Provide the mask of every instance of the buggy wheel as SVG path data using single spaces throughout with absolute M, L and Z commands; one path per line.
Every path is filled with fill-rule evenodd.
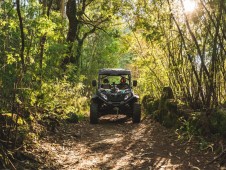
M 138 103 L 134 103 L 133 106 L 133 110 L 132 119 L 133 123 L 139 123 L 141 119 L 141 105 Z
M 90 108 L 90 123 L 93 124 L 97 124 L 98 122 L 98 104 L 97 103 L 93 103 L 92 101 Z

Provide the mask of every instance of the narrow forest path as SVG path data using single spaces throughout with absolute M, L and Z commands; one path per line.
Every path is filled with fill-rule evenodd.
M 41 165 L 40 169 L 66 169 L 70 170 L 75 169 L 115 169 L 163 169 L 173 169 L 221 169 L 215 164 L 207 165 L 207 163 L 213 159 L 215 155 L 209 150 L 201 151 L 197 148 L 198 146 L 195 142 L 185 143 L 177 140 L 177 137 L 172 130 L 167 129 L 155 121 L 148 117 L 144 118 L 140 124 L 133 124 L 131 120 L 122 118 L 116 120 L 114 116 L 106 116 L 101 119 L 99 124 L 95 125 L 91 125 L 87 120 L 77 124 L 68 124 L 60 126 L 55 134 L 53 134 L 42 139 L 41 143 L 36 150 L 37 154 L 45 163 Z

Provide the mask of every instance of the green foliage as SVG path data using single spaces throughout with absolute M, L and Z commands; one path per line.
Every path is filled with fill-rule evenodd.
M 143 99 L 142 102 L 145 110 L 165 125 L 169 127 L 173 126 L 178 118 L 177 111 L 177 103 L 178 99 L 191 106 L 197 102 L 203 108 L 211 109 L 225 101 L 226 87 L 225 80 L 225 33 L 224 1 L 200 1 L 199 7 L 190 14 L 184 12 L 179 1 L 140 1 L 108 1 L 98 0 L 85 6 L 85 16 L 84 14 L 81 1 L 77 1 L 77 12 L 74 16 L 78 19 L 75 39 L 71 50 L 67 35 L 69 29 L 68 18 L 64 16 L 65 8 L 59 10 L 55 0 L 48 11 L 49 0 L 46 7 L 43 1 L 20 1 L 20 7 L 25 38 L 23 55 L 26 71 L 22 70 L 21 61 L 21 51 L 22 47 L 20 26 L 15 3 L 11 0 L 0 1 L 0 113 L 7 113 L 20 114 L 19 119 L 11 118 L 11 127 L 3 132 L 9 132 L 10 140 L 16 140 L 14 132 L 17 126 L 19 136 L 18 143 L 28 136 L 32 139 L 34 133 L 28 133 L 30 127 L 35 118 L 29 114 L 31 112 L 41 119 L 51 115 L 67 119 L 74 122 L 81 119 L 87 111 L 88 99 L 92 95 L 91 80 L 96 78 L 98 69 L 106 67 L 120 67 L 132 69 L 134 79 L 138 79 L 139 85 L 135 90 L 139 92 Z M 188 138 L 197 133 L 204 133 L 205 129 L 210 128 L 211 132 L 226 135 L 226 115 L 224 110 L 217 110 L 208 120 L 197 113 L 190 114 L 189 119 L 181 119 L 181 125 L 179 129 Z M 76 66 L 73 62 L 62 69 L 62 61 L 68 56 L 77 56 L 79 48 L 81 55 Z M 163 101 L 162 87 L 171 86 L 175 99 L 166 97 Z M 85 37 L 82 48 L 77 44 Z M 4 155 L 0 147 L 0 159 L 4 159 Z
M 157 111 L 154 111 L 152 115 L 155 120 L 160 121 L 160 110 L 155 110 Z
M 208 140 L 203 137 L 200 137 L 198 138 L 199 142 L 199 148 L 202 150 L 211 149 L 212 152 L 213 150 L 213 148 L 214 144 L 208 141 L 206 141 Z
M 180 122 L 180 126 L 176 131 L 177 134 L 179 139 L 190 140 L 191 140 L 191 139 L 195 134 L 197 132 L 196 123 L 195 125 L 193 121 L 185 120 L 182 116 L 179 120 Z
M 85 43 L 85 44 L 82 63 L 84 63 L 82 66 L 82 73 L 85 72 L 86 76 L 94 76 L 96 72 L 93 72 L 94 69 L 96 71 L 101 68 L 105 68 L 118 67 L 119 65 L 120 59 L 122 54 L 123 46 L 118 38 L 115 38 L 113 33 L 112 33 L 113 35 L 109 35 L 105 33 L 99 32 L 97 32 L 95 36 L 90 37 Z M 110 33 L 114 31 L 115 30 L 109 30 Z
M 78 123 L 79 119 L 79 116 L 76 114 L 72 112 L 69 112 L 67 115 L 66 121 L 70 123 Z
M 177 133 L 178 131 L 178 137 L 184 139 L 189 140 L 194 136 L 199 136 L 201 140 L 201 136 L 204 136 L 209 135 L 210 131 L 209 130 L 209 125 L 210 127 L 209 121 L 205 113 L 201 112 L 190 112 L 186 118 L 182 115 L 179 119 L 177 126 L 178 126 Z M 202 142 L 199 144 L 202 145 Z M 203 145 L 204 147 L 204 144 Z
M 197 5 L 197 9 L 190 13 L 186 13 L 183 9 L 180 1 L 154 1 L 148 2 L 136 1 L 136 9 L 134 12 L 134 24 L 131 24 L 133 28 L 136 41 L 134 41 L 136 45 L 132 50 L 137 54 L 137 59 L 134 64 L 135 67 L 139 65 L 140 75 L 140 80 L 142 84 L 141 91 L 146 93 L 155 92 L 154 95 L 160 95 L 162 85 L 163 86 L 170 85 L 175 93 L 175 98 L 180 98 L 185 97 L 190 105 L 192 105 L 193 101 L 202 101 L 200 102 L 201 107 L 209 108 L 212 105 L 207 100 L 211 101 L 213 106 L 215 107 L 217 102 L 216 99 L 220 98 L 221 103 L 224 100 L 225 86 L 223 79 L 224 71 L 226 69 L 221 70 L 217 63 L 222 63 L 222 68 L 225 63 L 224 48 L 224 43 L 217 40 L 216 36 L 223 37 L 224 35 L 222 30 L 224 21 L 223 13 L 223 1 L 217 1 L 213 3 L 209 1 L 201 1 L 200 5 Z M 218 84 L 222 94 L 221 96 L 214 91 L 218 88 L 211 88 L 214 84 Z M 199 20 L 200 17 L 204 17 L 205 23 Z M 218 27 L 212 27 L 212 23 L 218 24 Z M 223 53 L 217 53 L 218 49 Z M 217 95 L 211 99 L 211 95 Z M 127 17 L 133 19 L 132 15 Z M 213 36 L 209 36 L 211 31 Z M 214 7 L 215 11 L 211 11 Z
M 158 99 L 154 99 L 153 97 L 149 95 L 145 95 L 142 99 L 142 105 L 147 113 L 149 114 L 153 114 L 156 110 L 158 110 L 159 105 L 159 101 Z
M 42 91 L 36 95 L 37 100 L 36 102 L 39 107 L 47 109 L 49 112 L 61 114 L 66 114 L 70 112 L 74 112 L 76 114 L 84 114 L 86 113 L 87 105 L 87 97 L 81 95 L 84 88 L 83 84 L 81 83 L 75 84 L 71 83 L 66 80 L 62 80 L 62 81 L 57 80 L 47 83 L 43 83 L 42 87 Z
M 221 135 L 226 136 L 226 112 L 225 110 L 221 110 L 219 109 L 217 110 L 213 113 L 211 114 L 209 118 L 210 124 L 210 126 L 212 133 L 217 133 Z

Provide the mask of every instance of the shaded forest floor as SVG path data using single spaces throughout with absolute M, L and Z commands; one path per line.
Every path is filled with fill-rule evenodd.
M 144 118 L 140 124 L 133 124 L 131 120 L 124 117 L 118 119 L 114 116 L 106 116 L 101 118 L 100 123 L 96 125 L 91 125 L 87 119 L 77 124 L 65 124 L 58 127 L 55 133 L 49 133 L 38 142 L 35 146 L 26 150 L 36 156 L 34 160 L 39 160 L 39 163 L 30 161 L 23 161 L 23 168 L 27 167 L 29 169 L 32 164 L 33 169 L 82 169 L 145 169 L 160 169 L 164 170 L 173 169 L 226 169 L 214 163 L 207 165 L 216 155 L 212 152 L 210 148 L 202 151 L 198 148 L 198 144 L 193 140 L 189 142 L 183 142 L 178 140 L 176 135 L 173 130 L 167 129 L 149 117 Z

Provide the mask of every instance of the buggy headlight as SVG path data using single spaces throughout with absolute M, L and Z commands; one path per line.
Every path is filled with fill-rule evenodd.
M 131 98 L 131 93 L 127 93 L 129 94 L 125 95 L 124 100 L 127 100 L 130 96 Z
M 107 100 L 107 96 L 105 94 L 101 93 L 101 97 L 106 100 Z

